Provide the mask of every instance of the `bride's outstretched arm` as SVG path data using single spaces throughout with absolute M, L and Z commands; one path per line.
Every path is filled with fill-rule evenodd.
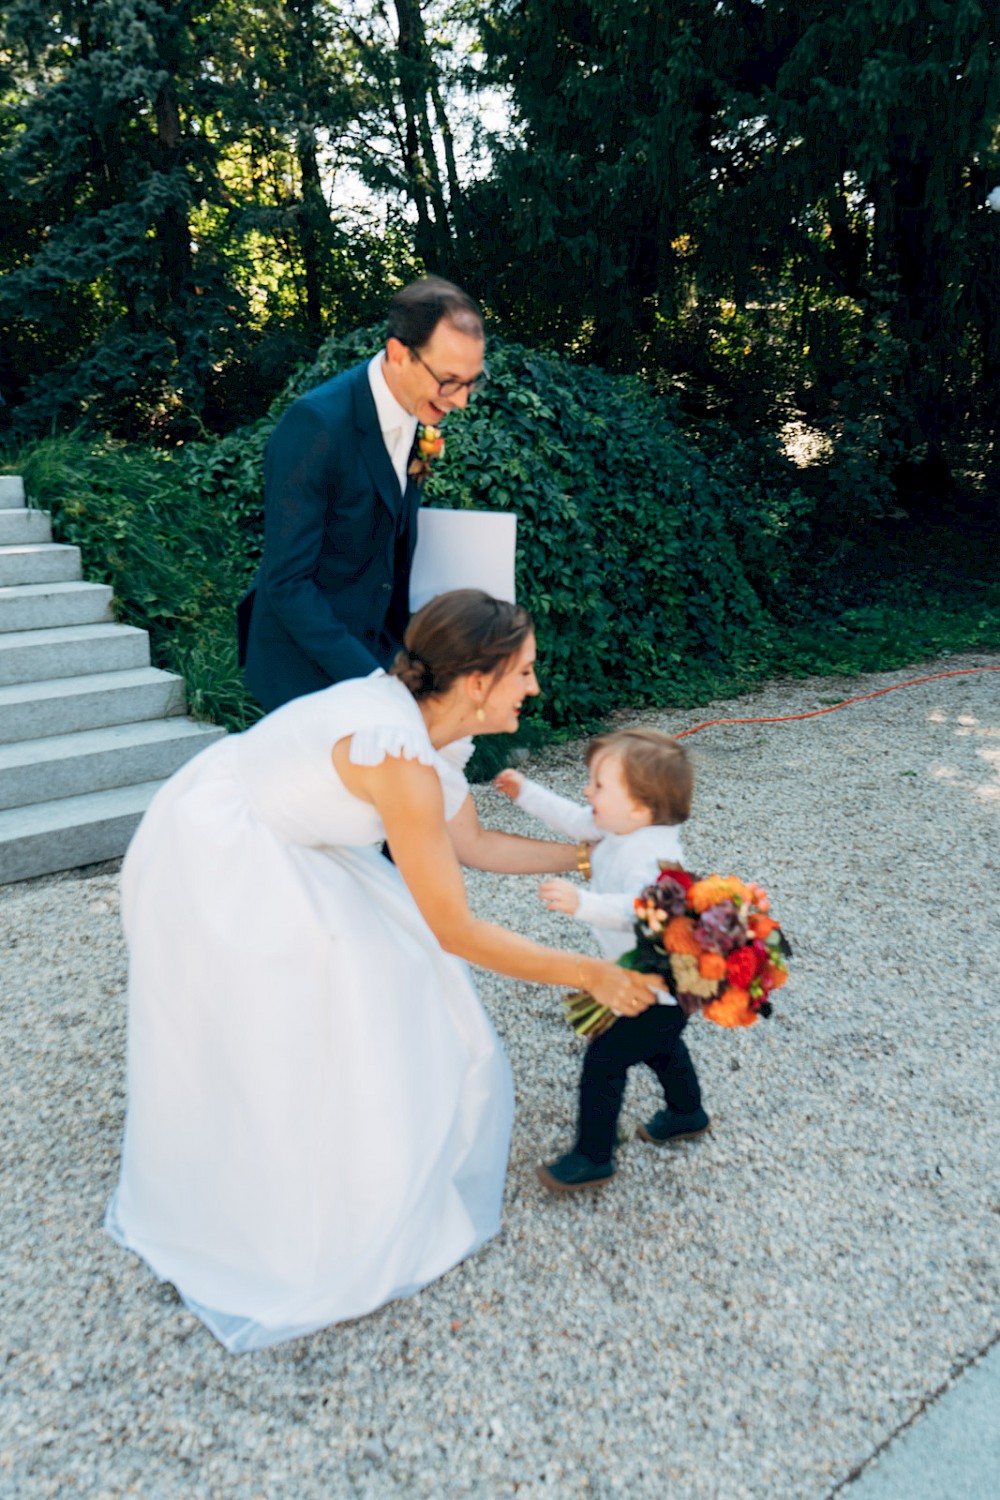
M 458 812 L 446 825 L 460 863 L 470 868 L 508 874 L 554 874 L 577 868 L 577 845 L 561 841 L 531 838 L 483 828 L 471 795 L 466 798 Z
M 469 908 L 463 879 L 444 817 L 443 798 L 436 772 L 416 761 L 388 757 L 375 767 L 350 766 L 346 779 L 378 809 L 396 865 L 423 916 L 445 950 L 481 966 L 515 978 L 588 990 L 602 1003 L 625 1015 L 637 1014 L 654 1002 L 650 976 L 641 976 L 602 959 L 552 949 L 475 917 Z

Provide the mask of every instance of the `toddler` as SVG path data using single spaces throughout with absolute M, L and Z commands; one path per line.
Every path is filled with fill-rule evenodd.
M 580 871 L 593 877 L 590 891 L 558 877 L 546 880 L 539 887 L 540 900 L 551 910 L 563 912 L 589 923 L 605 956 L 616 959 L 634 947 L 634 898 L 660 875 L 661 863 L 684 865 L 678 826 L 689 817 L 694 778 L 687 752 L 671 737 L 653 730 L 631 729 L 599 736 L 586 747 L 588 810 L 545 789 L 512 769 L 503 770 L 494 787 L 550 828 L 580 841 Z M 582 1065 L 577 1140 L 571 1151 L 537 1171 L 541 1182 L 554 1192 L 601 1186 L 614 1175 L 614 1146 L 628 1069 L 641 1061 L 653 1069 L 663 1089 L 665 1106 L 637 1131 L 642 1138 L 658 1145 L 703 1133 L 711 1123 L 702 1106 L 697 1076 L 682 1036 L 687 1016 L 668 994 L 662 1002 L 633 1017 L 620 1017 L 609 1030 L 589 1043 Z

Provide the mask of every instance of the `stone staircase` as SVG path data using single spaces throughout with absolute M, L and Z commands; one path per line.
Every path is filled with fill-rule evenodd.
M 49 515 L 26 507 L 21 478 L 0 475 L 0 884 L 121 856 L 155 789 L 178 767 L 225 731 L 186 718 L 183 685 L 177 675 L 151 668 L 147 633 L 112 620 L 110 587 L 82 581 L 79 548 L 52 542 Z

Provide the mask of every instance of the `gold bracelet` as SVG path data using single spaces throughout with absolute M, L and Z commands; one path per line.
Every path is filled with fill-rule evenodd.
M 577 844 L 576 853 L 577 868 L 585 880 L 590 880 L 592 873 L 590 855 L 591 846 L 587 841 L 583 840 Z

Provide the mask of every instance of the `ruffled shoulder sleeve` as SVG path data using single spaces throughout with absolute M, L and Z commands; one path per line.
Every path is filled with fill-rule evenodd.
M 456 759 L 463 763 L 467 756 L 449 757 L 436 751 L 432 745 L 416 704 L 406 689 L 395 679 L 381 672 L 363 680 L 365 712 L 355 714 L 355 726 L 351 732 L 350 760 L 355 764 L 372 766 L 380 764 L 387 756 L 413 759 L 434 769 L 438 775 L 442 788 L 446 821 L 455 816 L 469 793 L 468 783 Z
M 468 794 L 468 783 L 462 771 L 436 752 L 426 736 L 408 726 L 392 724 L 371 726 L 355 730 L 351 737 L 350 758 L 352 763 L 368 766 L 379 765 L 387 756 L 414 759 L 433 768 L 437 772 L 442 787 L 446 820 L 450 820 L 459 810 Z
M 377 724 L 355 729 L 351 737 L 350 758 L 352 763 L 367 766 L 379 765 L 386 756 L 415 759 L 423 764 L 436 767 L 437 756 L 426 735 L 415 729 L 401 724 Z

